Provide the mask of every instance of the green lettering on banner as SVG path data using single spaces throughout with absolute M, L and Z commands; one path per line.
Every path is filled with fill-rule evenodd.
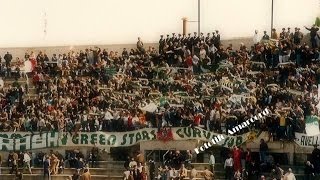
M 58 139 L 59 134 L 55 132 L 50 132 L 52 133 L 47 133 L 46 136 L 46 146 L 49 147 L 57 147 L 58 145 L 57 141 Z
M 308 137 L 308 146 L 312 146 L 312 137 Z
M 3 138 L 8 138 L 8 135 L 6 134 L 0 134 L 0 137 Z
M 0 144 L 1 146 L 1 150 L 4 151 L 13 150 L 11 148 L 9 149 L 8 147 L 10 143 L 9 139 L 0 138 L 1 142 Z
M 154 136 L 150 139 L 153 140 L 157 139 L 157 137 L 155 133 L 155 130 L 153 130 L 149 133 L 152 133 L 150 134 Z
M 127 134 L 124 134 L 123 136 L 123 140 L 121 144 L 121 145 L 125 145 L 126 144 L 126 140 Z
M 193 137 L 195 138 L 199 137 L 197 138 L 201 138 L 201 132 L 198 128 L 194 128 L 193 131 Z
M 81 144 L 85 144 L 88 145 L 88 135 L 86 134 L 81 134 Z
M 242 136 L 238 136 L 237 138 L 236 136 L 236 146 L 238 146 L 242 145 L 243 141 L 243 140 Z
M 105 136 L 106 135 L 101 134 L 99 136 L 99 144 L 101 145 L 105 145 L 106 143 L 105 139 L 106 141 Z
M 130 145 L 134 142 L 133 141 L 134 134 L 130 133 L 129 135 L 130 139 L 130 143 L 129 141 Z
M 108 145 L 115 145 L 116 141 L 116 136 L 114 135 L 110 135 L 108 138 L 107 143 L 108 141 Z
M 221 146 L 225 147 L 230 138 L 231 137 L 226 137 L 226 138 Z
M 301 136 L 300 141 L 301 145 L 304 146 L 304 142 L 305 136 Z
M 202 131 L 204 136 L 206 139 L 210 139 L 211 133 L 211 132 L 204 130 Z
M 140 132 L 137 132 L 135 136 L 136 136 L 136 142 L 135 140 L 136 143 L 142 139 L 141 136 Z
M 191 128 L 189 127 L 185 127 L 184 130 L 184 134 L 188 137 L 190 138 L 191 136 Z M 187 131 L 188 129 L 188 133 Z
M 184 138 L 184 135 L 181 133 L 182 129 L 180 127 L 176 132 L 176 133 L 180 138 Z
M 147 131 L 142 131 L 142 139 L 145 140 L 150 140 L 149 136 Z
M 130 132 L 116 132 L 114 135 L 110 132 L 103 132 L 87 133 L 83 132 L 73 136 L 69 134 L 60 134 L 56 132 L 43 133 L 41 137 L 38 133 L 32 136 L 28 133 L 0 133 L 0 150 L 9 151 L 15 149 L 20 150 L 24 150 L 55 147 L 64 146 L 69 146 L 73 147 L 78 146 L 90 146 L 94 144 L 98 146 L 110 146 L 114 147 L 125 146 L 130 146 L 143 141 L 157 140 L 157 128 L 148 128 Z M 215 137 L 217 134 L 198 128 L 184 127 L 179 128 L 172 128 L 174 140 L 180 140 L 199 139 L 204 141 L 208 141 Z M 217 143 L 225 147 L 231 147 L 235 145 L 239 146 L 246 140 L 244 136 L 224 136 L 226 138 Z M 312 137 L 307 138 L 307 136 L 303 141 L 303 136 L 300 141 L 307 146 L 318 142 L 318 138 Z
M 76 135 L 72 137 L 72 140 L 73 144 L 77 144 L 75 145 L 79 144 L 79 135 Z
M 18 150 L 22 150 L 21 151 L 27 150 L 27 146 L 26 148 L 27 144 L 27 139 L 25 138 L 21 138 L 16 140 L 17 141 L 19 141 L 20 146 L 15 148 Z
M 229 148 L 233 147 L 234 145 L 234 138 L 232 136 L 227 144 Z
M 11 137 L 9 138 L 14 139 L 14 138 L 17 139 L 22 138 L 22 135 L 18 134 L 11 134 Z
M 97 134 L 91 134 L 91 139 L 90 143 L 92 144 L 96 144 L 97 142 Z

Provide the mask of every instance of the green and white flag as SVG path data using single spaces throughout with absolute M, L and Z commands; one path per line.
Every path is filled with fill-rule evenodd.
M 315 116 L 306 116 L 306 129 L 305 127 L 306 133 L 308 136 L 312 136 L 320 134 L 319 127 L 319 121 L 318 123 L 319 117 Z

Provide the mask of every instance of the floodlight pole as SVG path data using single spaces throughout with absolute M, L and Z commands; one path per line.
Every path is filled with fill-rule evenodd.
M 200 35 L 200 0 L 198 0 L 198 35 Z
M 271 29 L 270 34 L 271 34 L 273 27 L 273 19 L 274 5 L 274 0 L 270 0 L 272 1 L 271 10 Z

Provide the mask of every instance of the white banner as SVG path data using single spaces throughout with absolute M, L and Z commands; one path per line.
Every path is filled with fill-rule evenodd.
M 299 133 L 295 133 L 295 137 L 296 137 L 295 141 L 298 145 L 302 147 L 306 147 L 313 148 L 314 145 L 320 145 L 320 134 L 313 136 L 309 136 L 306 134 Z

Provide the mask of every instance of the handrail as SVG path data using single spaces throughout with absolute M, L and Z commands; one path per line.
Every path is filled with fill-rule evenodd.
M 168 151 L 163 155 L 163 160 L 162 158 L 164 164 L 165 162 L 165 157 L 170 151 L 175 150 L 177 149 L 175 148 L 173 149 L 166 150 Z
M 148 155 L 147 153 L 146 160 L 150 159 L 149 158 L 149 156 L 156 150 L 152 150 Z

